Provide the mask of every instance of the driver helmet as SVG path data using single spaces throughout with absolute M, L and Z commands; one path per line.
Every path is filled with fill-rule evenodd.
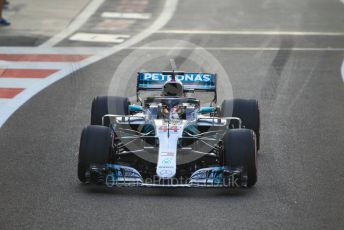
M 171 118 L 174 119 L 178 119 L 181 117 L 179 116 L 181 112 L 182 111 L 180 106 L 177 105 L 172 107 L 171 110 L 167 105 L 163 105 L 162 108 L 162 116 L 165 118 L 169 118 L 170 116 L 170 112 L 171 114 Z

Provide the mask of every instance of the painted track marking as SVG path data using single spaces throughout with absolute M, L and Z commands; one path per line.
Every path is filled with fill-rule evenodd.
M 111 12 L 103 12 L 101 16 L 105 18 L 111 18 L 128 19 L 149 19 L 151 18 L 151 14 L 149 13 L 129 13 Z
M 4 105 L 5 106 L 6 103 L 7 105 L 8 101 L 12 100 L 10 99 L 0 98 L 0 107 L 1 109 Z
M 0 47 L 0 54 L 36 54 L 34 55 L 46 54 L 59 55 L 57 54 L 64 55 L 69 55 L 67 54 L 74 55 L 76 54 L 81 55 L 86 55 L 86 57 L 90 56 L 91 54 L 99 52 L 104 51 L 104 47 L 91 47 L 87 46 L 89 47 L 33 47 Z
M 344 32 L 312 32 L 290 31 L 239 31 L 230 31 L 222 30 L 224 31 L 216 30 L 161 30 L 156 32 L 156 33 L 169 34 L 196 34 L 217 35 L 283 35 L 304 36 L 344 36 Z
M 0 69 L 0 78 L 45 78 L 52 74 L 56 73 L 59 70 L 55 69 L 12 69 Z
M 0 61 L 0 69 L 32 69 L 30 70 L 38 69 L 42 70 L 47 69 L 55 69 L 70 68 L 74 68 L 75 64 L 76 66 L 78 62 L 72 63 L 74 62 L 14 62 L 4 61 Z
M 0 52 L 0 61 L 20 61 L 41 62 L 73 62 L 80 61 L 85 59 L 90 56 L 84 55 L 73 55 L 53 54 L 24 54 L 26 53 L 18 54 L 1 54 Z
M 344 59 L 341 67 L 341 73 L 343 82 L 344 82 Z M 344 0 L 343 0 L 343 1 L 344 1 Z
M 162 47 L 143 46 L 139 47 L 130 47 L 127 49 L 132 49 L 153 50 L 193 50 L 202 49 L 218 51 L 281 51 L 279 50 L 286 51 L 312 51 L 327 52 L 325 51 L 332 52 L 340 52 L 344 51 L 344 48 L 305 48 L 299 47 L 290 48 L 270 47 L 202 47 L 198 48 L 188 47 Z
M 23 88 L 0 88 L 0 98 L 13 98 L 23 91 L 25 89 Z
M 69 38 L 69 40 L 75 41 L 94 42 L 113 43 L 121 43 L 125 41 L 125 39 L 130 37 L 130 35 L 112 34 L 104 34 L 86 33 L 78 33 Z
M 0 78 L 0 84 L 1 88 L 22 88 L 26 89 L 33 86 L 33 85 L 38 84 L 39 84 L 40 80 L 41 79 L 33 78 L 22 79 L 19 81 L 14 78 Z M 1 100 L 1 95 L 0 98 Z

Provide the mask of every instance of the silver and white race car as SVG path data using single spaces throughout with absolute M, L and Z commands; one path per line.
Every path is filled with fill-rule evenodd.
M 91 124 L 83 129 L 80 142 L 78 169 L 78 177 L 81 182 L 96 184 L 104 184 L 109 187 L 116 186 L 176 187 L 252 187 L 257 181 L 257 173 L 256 156 L 260 141 L 260 120 L 258 103 L 256 100 L 232 99 L 224 100 L 221 106 L 217 106 L 216 74 L 207 73 L 188 73 L 171 71 L 167 72 L 139 72 L 137 79 L 137 99 L 136 104 L 129 103 L 128 98 L 116 96 L 99 96 L 92 101 Z M 193 97 L 197 91 L 213 93 L 214 96 L 209 106 L 202 107 L 200 102 L 197 98 Z M 142 91 L 157 92 L 158 95 L 141 98 Z

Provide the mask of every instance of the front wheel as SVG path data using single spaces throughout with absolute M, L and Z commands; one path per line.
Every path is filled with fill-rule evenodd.
M 225 134 L 224 139 L 224 149 L 222 158 L 223 165 L 226 166 L 236 168 L 242 168 L 245 173 L 246 171 L 247 177 L 247 187 L 251 187 L 256 184 L 257 180 L 256 152 L 256 139 L 255 134 L 252 130 L 248 129 L 228 129 Z
M 91 164 L 105 164 L 109 162 L 110 158 L 111 151 L 113 138 L 111 129 L 107 127 L 101 126 L 89 126 L 83 129 L 80 141 L 79 153 L 78 164 L 78 177 L 81 182 L 86 182 L 86 178 L 85 174 Z

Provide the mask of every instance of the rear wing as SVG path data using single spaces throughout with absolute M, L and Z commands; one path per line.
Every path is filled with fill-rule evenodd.
M 202 73 L 195 73 L 173 72 L 139 72 L 137 80 L 137 90 L 161 90 L 166 81 L 172 80 L 173 76 L 176 80 L 180 81 L 183 85 L 185 90 L 190 90 L 207 91 L 212 92 L 216 91 L 216 74 Z
M 153 91 L 162 90 L 163 85 L 168 81 L 172 79 L 179 80 L 183 85 L 185 93 L 186 92 L 202 91 L 205 92 L 214 92 L 214 98 L 213 102 L 217 103 L 216 102 L 217 91 L 216 88 L 217 81 L 216 74 L 206 73 L 189 73 L 181 72 L 170 71 L 166 72 L 139 72 L 137 78 L 137 97 L 138 101 L 142 101 L 139 97 L 139 91 Z

